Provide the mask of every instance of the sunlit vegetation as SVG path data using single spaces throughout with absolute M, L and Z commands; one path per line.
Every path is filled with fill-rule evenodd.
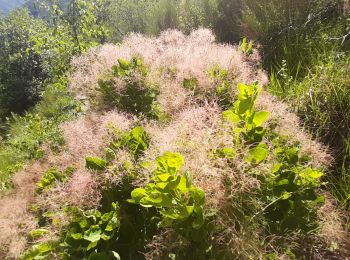
M 0 0 L 4 14 L 0 14 L 0 193 L 0 259 L 7 259 L 317 259 L 345 259 L 349 257 L 350 164 L 349 11 L 349 2 L 344 0 L 259 1 L 255 0 L 113 0 L 33 0 L 10 6 L 8 1 Z

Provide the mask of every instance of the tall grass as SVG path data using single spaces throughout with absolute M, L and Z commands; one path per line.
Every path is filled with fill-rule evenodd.
M 312 0 L 284 1 L 268 0 L 263 2 L 254 0 L 246 0 L 242 20 L 242 33 L 248 37 L 257 40 L 261 43 L 264 57 L 264 65 L 270 74 L 270 83 L 268 87 L 269 91 L 288 102 L 303 120 L 305 126 L 314 137 L 319 139 L 329 146 L 335 159 L 329 177 L 328 182 L 332 192 L 338 200 L 340 204 L 349 209 L 350 185 L 350 82 L 349 74 L 350 70 L 349 37 L 349 15 L 346 1 Z

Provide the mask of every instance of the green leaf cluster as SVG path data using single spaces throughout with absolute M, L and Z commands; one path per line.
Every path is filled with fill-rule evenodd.
M 86 163 L 86 167 L 91 170 L 98 170 L 98 171 L 106 169 L 107 165 L 107 161 L 98 157 L 92 157 L 90 156 L 85 158 Z
M 68 167 L 65 171 L 61 172 L 54 168 L 49 169 L 42 177 L 40 181 L 37 183 L 36 194 L 40 194 L 54 187 L 57 182 L 65 182 L 71 175 L 74 171 L 74 167 Z
M 256 83 L 249 85 L 238 84 L 238 100 L 234 103 L 232 108 L 222 113 L 224 119 L 231 124 L 234 140 L 236 146 L 232 148 L 226 147 L 219 149 L 214 152 L 215 156 L 231 159 L 236 157 L 236 150 L 248 148 L 248 153 L 244 160 L 253 167 L 263 162 L 271 153 L 271 159 L 276 161 L 270 173 L 255 176 L 260 182 L 261 199 L 266 205 L 262 211 L 268 220 L 268 224 L 270 231 L 277 232 L 285 232 L 289 230 L 295 230 L 312 231 L 316 229 L 317 208 L 324 200 L 323 196 L 318 196 L 318 189 L 321 184 L 320 179 L 323 175 L 322 171 L 316 170 L 309 166 L 307 156 L 301 156 L 297 144 L 289 144 L 287 139 L 262 126 L 269 114 L 269 112 L 255 110 L 255 102 L 261 90 Z M 262 139 L 268 139 L 271 144 L 271 149 Z M 253 169 L 254 168 L 249 168 L 249 172 Z
M 225 120 L 233 124 L 233 132 L 235 133 L 236 141 L 239 142 L 240 137 L 243 136 L 244 141 L 249 144 L 259 143 L 261 142 L 266 131 L 262 126 L 269 114 L 269 112 L 263 111 L 255 112 L 255 103 L 258 96 L 261 90 L 256 83 L 250 85 L 246 85 L 239 83 L 238 86 L 238 100 L 234 104 L 232 108 L 223 112 L 223 116 Z
M 125 111 L 150 118 L 159 119 L 165 119 L 166 116 L 160 107 L 156 97 L 159 95 L 159 87 L 147 81 L 148 70 L 140 58 L 134 57 L 129 61 L 122 59 L 118 59 L 118 63 L 112 67 L 112 74 L 107 76 L 105 79 L 100 79 L 98 82 L 99 86 L 97 90 L 101 92 L 105 101 L 110 104 L 116 106 Z M 114 85 L 114 77 L 121 78 L 125 85 L 121 90 L 117 90 Z
M 33 246 L 22 255 L 21 259 L 29 260 L 44 259 L 51 259 L 54 255 L 58 255 L 60 259 L 120 259 L 119 254 L 111 250 L 116 246 L 110 241 L 117 241 L 120 226 L 119 205 L 116 203 L 112 203 L 110 212 L 102 213 L 98 210 L 94 209 L 83 211 L 77 208 L 67 208 L 66 211 L 73 216 L 67 228 L 64 232 L 61 242 L 57 241 L 46 242 L 39 244 Z M 46 231 L 42 229 L 40 230 L 34 230 L 34 234 L 41 234 Z
M 245 149 L 245 146 L 249 148 L 247 157 L 245 159 L 246 162 L 253 165 L 257 165 L 266 159 L 269 153 L 269 149 L 267 145 L 262 142 L 265 134 L 267 130 L 262 125 L 268 117 L 269 112 L 263 111 L 255 111 L 255 102 L 261 90 L 256 83 L 250 85 L 238 84 L 238 99 L 229 110 L 223 111 L 223 116 L 224 120 L 230 123 L 234 139 L 235 148 L 226 147 L 217 150 L 213 152 L 217 157 L 234 159 L 237 153 L 237 149 Z
M 253 54 L 253 41 L 248 41 L 246 37 L 244 37 L 240 43 L 240 49 L 244 55 L 249 56 Z
M 269 206 L 266 208 L 266 215 L 270 220 L 270 226 L 278 231 L 282 231 L 294 229 L 300 229 L 306 231 L 312 231 L 316 228 L 317 208 L 324 202 L 324 197 L 318 194 L 318 189 L 321 184 L 320 178 L 324 175 L 322 171 L 314 169 L 307 165 L 307 160 L 300 155 L 299 149 L 295 146 L 289 146 L 285 144 L 282 146 L 278 146 L 273 150 L 277 161 L 273 167 L 272 171 L 263 181 L 263 192 Z
M 161 226 L 175 226 L 178 224 L 183 224 L 187 221 L 190 224 L 189 228 L 197 229 L 201 228 L 204 223 L 203 207 L 205 200 L 205 193 L 200 189 L 191 184 L 189 173 L 180 176 L 179 171 L 184 162 L 184 158 L 179 153 L 173 153 L 167 152 L 162 156 L 158 157 L 156 160 L 156 169 L 151 183 L 150 183 L 144 188 L 136 188 L 131 193 L 131 198 L 128 202 L 141 205 L 143 207 L 148 208 L 153 207 L 157 208 L 162 217 Z
M 36 244 L 26 251 L 23 255 L 18 258 L 21 260 L 32 260 L 49 259 L 52 257 L 51 254 L 52 250 L 53 252 L 58 245 L 54 242 L 46 242 L 44 243 Z
M 42 228 L 38 228 L 40 229 L 35 229 L 29 232 L 29 238 L 33 240 L 36 239 L 43 237 L 45 235 L 50 233 L 50 231 L 46 229 Z
M 105 153 L 102 158 L 98 157 L 94 157 L 90 156 L 85 158 L 86 163 L 86 167 L 91 170 L 101 171 L 114 168 L 112 163 L 116 158 L 116 153 L 118 149 L 126 149 L 133 157 L 135 161 L 133 162 L 129 161 L 124 162 L 123 166 L 130 174 L 134 166 L 134 162 L 136 162 L 144 152 L 149 146 L 150 138 L 146 131 L 140 126 L 138 126 L 126 132 L 121 132 L 115 128 L 115 136 L 109 146 L 105 149 Z
M 208 72 L 209 76 L 213 80 L 213 84 L 215 88 L 214 94 L 215 96 L 218 100 L 219 105 L 225 109 L 227 109 L 231 106 L 233 98 L 234 98 L 234 94 L 231 83 L 229 72 L 225 69 L 220 68 L 218 65 L 213 65 Z
M 135 57 L 133 57 L 129 62 L 123 59 L 118 59 L 118 64 L 112 66 L 113 75 L 119 77 L 127 77 L 132 76 L 132 74 L 138 73 L 142 75 L 142 76 L 146 76 L 148 72 L 147 68 L 143 65 L 141 58 Z
M 95 209 L 84 211 L 77 209 L 71 209 L 74 214 L 69 226 L 63 242 L 59 245 L 63 249 L 65 257 L 77 257 L 90 259 L 94 259 L 98 256 L 102 257 L 105 254 L 113 255 L 117 258 L 106 258 L 109 259 L 118 259 L 118 254 L 109 250 L 109 240 L 117 241 L 118 237 L 118 233 L 120 225 L 119 207 L 117 203 L 112 203 L 112 210 L 103 214 L 99 210 Z
M 186 78 L 184 79 L 182 84 L 183 88 L 194 91 L 198 88 L 198 79 L 194 77 L 189 77 L 191 78 Z
M 141 126 L 136 126 L 138 127 L 134 127 L 131 131 L 123 133 L 114 140 L 113 140 L 111 144 L 111 148 L 116 149 L 123 148 L 127 148 L 130 153 L 137 159 L 140 157 L 149 146 L 150 138 L 148 134 L 146 132 Z

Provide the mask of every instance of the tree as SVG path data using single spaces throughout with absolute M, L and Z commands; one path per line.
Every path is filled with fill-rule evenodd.
M 40 20 L 33 19 L 25 9 L 20 9 L 12 12 L 6 17 L 0 17 L 0 117 L 2 120 L 12 112 L 21 113 L 25 110 L 34 105 L 39 99 L 42 88 L 42 83 L 48 76 L 48 68 L 41 56 L 32 47 L 36 44 L 32 41 L 31 36 L 41 31 L 45 31 L 45 24 Z
M 218 8 L 219 16 L 216 23 L 215 27 L 215 31 L 219 39 L 219 40 L 227 42 L 238 42 L 241 36 L 240 33 L 240 20 L 242 16 L 243 4 L 244 0 L 219 0 Z

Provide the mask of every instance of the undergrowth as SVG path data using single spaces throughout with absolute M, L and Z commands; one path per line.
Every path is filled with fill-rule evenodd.
M 49 148 L 54 152 L 58 152 L 64 144 L 64 140 L 60 129 L 59 124 L 75 116 L 81 109 L 79 104 L 66 89 L 67 82 L 64 79 L 59 82 L 48 86 L 42 94 L 42 99 L 32 111 L 27 112 L 24 116 L 20 116 L 13 114 L 6 122 L 7 127 L 6 134 L 2 139 L 0 145 L 0 152 L 2 159 L 0 163 L 0 177 L 1 189 L 5 190 L 11 186 L 10 176 L 18 170 L 29 160 L 36 159 L 43 157 L 45 153 L 43 145 Z
M 118 64 L 112 66 L 112 73 L 97 81 L 99 86 L 98 90 L 102 95 L 106 103 L 117 107 L 123 110 L 132 113 L 145 116 L 145 117 L 157 119 L 165 119 L 166 116 L 157 102 L 157 97 L 159 94 L 159 85 L 152 83 L 147 79 L 148 71 L 147 67 L 142 62 L 141 58 L 134 57 L 129 62 L 123 59 L 118 59 Z M 120 78 L 122 82 L 118 81 Z
M 226 226 L 217 222 L 223 212 L 206 208 L 206 195 L 204 191 L 192 183 L 191 172 L 181 170 L 185 160 L 181 154 L 169 152 L 157 157 L 154 162 L 144 160 L 144 154 L 149 148 L 151 140 L 147 132 L 140 126 L 136 126 L 129 131 L 123 132 L 112 126 L 113 138 L 101 157 L 86 157 L 86 168 L 100 177 L 102 195 L 100 207 L 87 210 L 63 206 L 60 210 L 70 217 L 69 223 L 62 229 L 58 239 L 36 244 L 23 254 L 22 259 L 39 259 L 47 257 L 56 257 L 67 259 L 143 259 L 143 253 L 147 253 L 146 246 L 154 237 L 165 232 L 173 232 L 173 238 L 183 242 L 177 246 L 161 251 L 159 257 L 174 259 L 230 259 L 240 256 L 228 248 L 224 249 L 215 240 Z M 279 135 L 270 127 L 263 126 L 270 112 L 255 110 L 255 103 L 261 89 L 256 82 L 250 85 L 238 84 L 238 98 L 229 109 L 223 112 L 223 123 L 228 125 L 229 132 L 232 138 L 232 145 L 219 148 L 211 151 L 213 160 L 224 159 L 232 163 L 230 167 L 235 167 L 234 162 L 238 160 L 245 163 L 244 174 L 254 177 L 259 183 L 253 195 L 255 202 L 248 207 L 244 204 L 238 209 L 229 209 L 233 215 L 225 221 L 233 221 L 239 230 L 260 225 L 263 229 L 262 237 L 267 251 L 265 258 L 274 260 L 278 255 L 287 253 L 294 257 L 299 257 L 301 253 L 282 237 L 295 235 L 302 236 L 318 235 L 318 221 L 317 210 L 324 200 L 319 191 L 322 170 L 313 168 L 308 164 L 309 158 L 300 154 L 298 144 L 291 143 L 285 138 Z M 59 183 L 65 182 L 69 175 L 52 169 L 43 176 L 38 185 L 39 193 L 47 192 Z M 130 159 L 118 163 L 118 154 L 122 150 L 130 155 Z M 234 184 L 230 182 L 224 174 L 221 178 L 226 189 L 230 190 Z M 138 181 L 146 170 L 149 180 L 142 185 Z M 31 232 L 40 236 L 40 232 L 44 233 L 46 223 Z M 119 176 L 120 181 L 114 182 L 104 176 Z M 232 207 L 237 203 L 234 198 L 226 197 L 227 202 L 232 201 Z M 254 252 L 249 252 L 250 257 L 255 256 Z M 265 167 L 259 168 L 268 162 Z
M 333 170 L 333 174 L 329 175 L 329 184 L 335 196 L 343 207 L 349 209 L 349 205 L 350 192 L 349 188 L 350 150 L 349 142 L 350 138 L 350 113 L 349 106 L 350 102 L 349 83 L 348 77 L 344 76 L 349 73 L 349 58 L 347 53 L 340 54 L 334 53 L 321 59 L 311 68 L 306 76 L 300 79 L 290 74 L 285 65 L 278 74 L 272 74 L 269 88 L 272 92 L 285 99 L 295 108 L 297 112 L 304 121 L 305 125 L 314 136 L 322 140 L 332 148 L 335 159 Z

